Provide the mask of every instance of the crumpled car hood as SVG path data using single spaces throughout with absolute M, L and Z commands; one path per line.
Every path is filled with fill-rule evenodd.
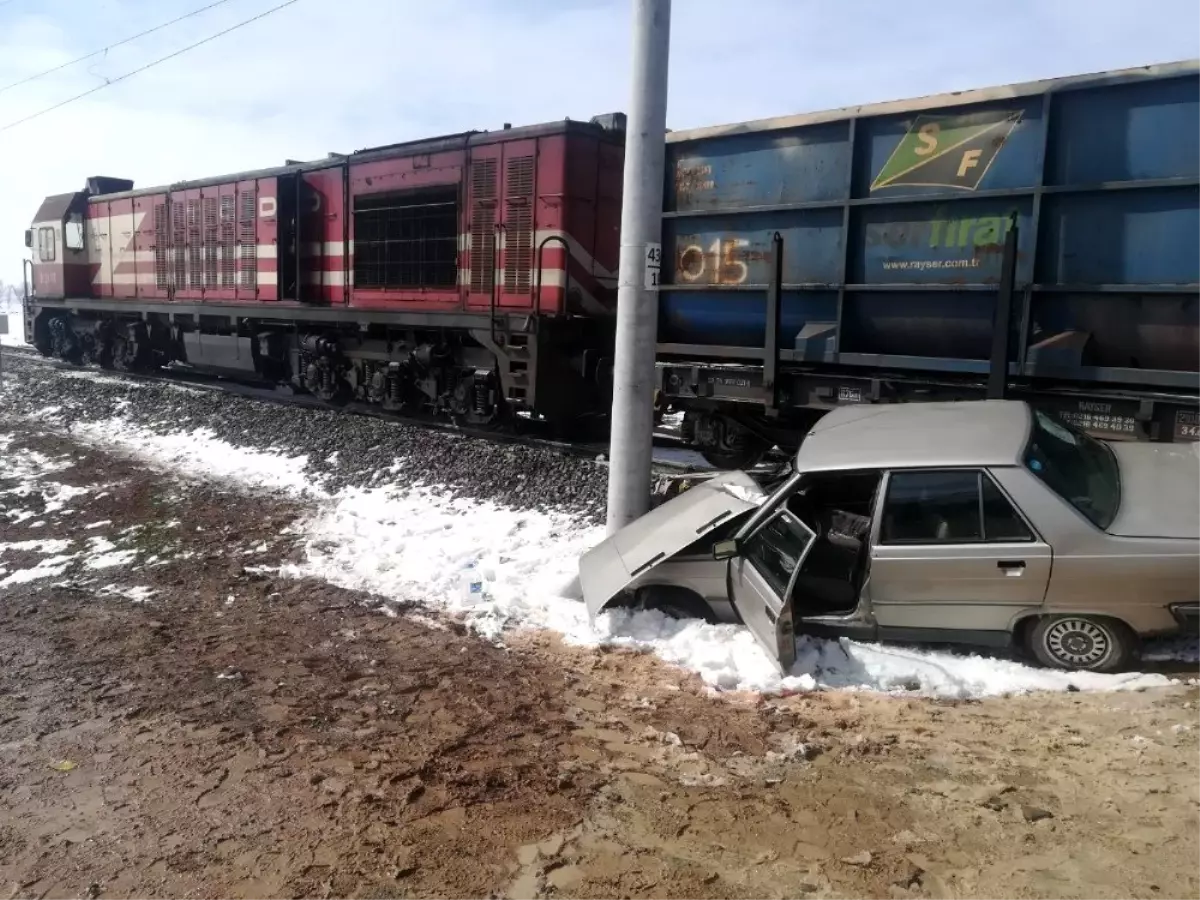
M 726 472 L 707 479 L 647 513 L 584 554 L 580 559 L 580 582 L 589 614 L 593 617 L 640 576 L 732 518 L 756 508 L 766 499 L 766 494 L 749 475 L 742 472 Z

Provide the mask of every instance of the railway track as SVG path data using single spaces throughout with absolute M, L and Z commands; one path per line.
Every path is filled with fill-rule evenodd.
M 535 434 L 539 422 L 517 420 L 526 431 L 464 426 L 425 416 L 400 414 L 379 409 L 369 404 L 357 402 L 340 404 L 324 401 L 314 396 L 245 383 L 213 374 L 170 368 L 151 374 L 82 366 L 44 357 L 32 348 L 3 347 L 3 356 L 15 356 L 60 371 L 128 381 L 134 383 L 169 384 L 201 390 L 215 391 L 247 399 L 295 407 L 365 416 L 391 422 L 500 443 L 542 448 L 568 455 L 594 460 L 609 453 L 606 441 L 566 441 Z M 690 474 L 714 470 L 712 466 L 700 460 L 692 461 L 687 458 L 688 445 L 677 436 L 665 431 L 654 434 L 655 457 L 654 464 L 662 473 Z M 669 451 L 677 453 L 680 458 L 671 458 Z

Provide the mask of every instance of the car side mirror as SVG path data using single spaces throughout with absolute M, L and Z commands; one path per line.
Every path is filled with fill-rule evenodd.
M 25 248 L 33 248 L 33 233 L 32 229 L 26 229 L 24 233 L 25 243 Z
M 740 551 L 739 543 L 736 538 L 732 538 L 716 542 L 713 546 L 712 555 L 715 560 L 724 560 L 733 558 L 739 555 Z

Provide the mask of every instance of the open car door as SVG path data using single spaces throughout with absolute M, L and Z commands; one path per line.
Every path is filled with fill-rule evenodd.
M 729 595 L 741 619 L 786 674 L 795 661 L 795 644 L 792 594 L 797 575 L 815 540 L 815 532 L 784 508 L 771 517 L 749 536 L 741 546 L 739 556 L 732 560 L 729 571 Z

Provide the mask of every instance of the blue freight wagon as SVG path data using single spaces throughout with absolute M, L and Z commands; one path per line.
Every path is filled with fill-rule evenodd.
M 839 404 L 1022 395 L 1100 436 L 1168 440 L 1200 439 L 1200 61 L 1188 61 L 668 134 L 658 345 L 659 401 L 686 410 L 684 431 L 719 465 L 747 465 L 774 443 L 793 447 L 817 416 Z

